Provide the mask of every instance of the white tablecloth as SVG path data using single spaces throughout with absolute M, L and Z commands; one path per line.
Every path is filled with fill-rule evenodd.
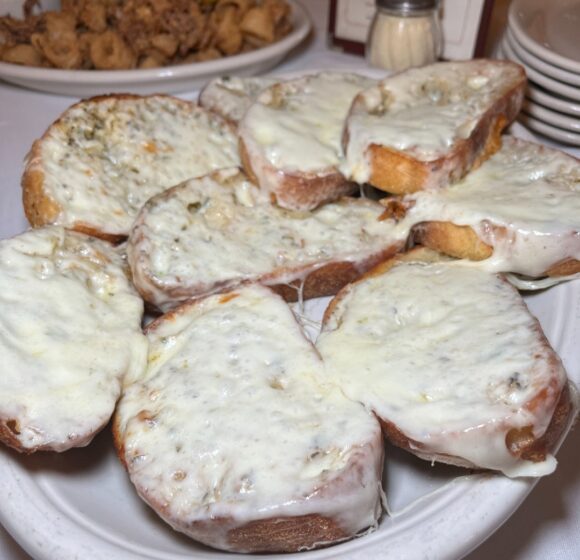
M 486 560 L 493 558 L 520 560 L 578 560 L 580 556 L 580 470 L 578 466 L 580 455 L 580 429 L 570 434 L 558 455 L 560 465 L 556 474 L 541 481 L 517 512 L 492 536 L 482 545 L 468 556 L 468 560 Z M 0 82 L 0 186 L 18 184 L 22 168 L 22 159 L 36 136 L 50 124 L 73 100 L 68 98 L 32 92 Z M 308 5 L 317 33 L 310 41 L 275 70 L 279 72 L 290 72 L 308 69 L 345 69 L 366 68 L 366 63 L 361 58 L 329 50 L 326 45 L 327 1 L 312 0 Z M 18 189 L 12 189 L 15 198 L 0 206 L 0 224 L 16 220 L 25 228 L 26 223 L 21 207 Z M 22 560 L 30 558 L 0 526 L 0 560 Z M 580 150 L 567 150 L 579 156 Z M 543 139 L 547 144 L 556 145 Z

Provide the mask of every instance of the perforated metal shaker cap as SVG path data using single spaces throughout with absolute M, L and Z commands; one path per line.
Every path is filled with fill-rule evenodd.
M 411 13 L 417 11 L 431 10 L 437 8 L 439 4 L 439 0 L 376 0 L 377 7 L 404 12 L 408 12 Z

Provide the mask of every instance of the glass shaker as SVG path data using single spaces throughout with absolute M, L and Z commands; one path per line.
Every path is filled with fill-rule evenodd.
M 443 45 L 439 13 L 439 0 L 376 0 L 376 12 L 370 28 L 366 48 L 366 55 L 369 65 L 395 71 L 399 71 L 411 67 L 420 66 L 431 63 L 437 60 L 441 54 Z

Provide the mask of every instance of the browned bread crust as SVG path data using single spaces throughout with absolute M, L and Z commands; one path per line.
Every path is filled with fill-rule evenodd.
M 409 237 L 412 242 L 428 247 L 434 250 L 454 257 L 477 261 L 484 260 L 492 256 L 494 249 L 482 241 L 470 226 L 461 226 L 448 222 L 429 221 L 418 224 L 413 227 Z M 539 275 L 553 277 L 572 275 L 580 272 L 580 261 L 569 258 L 553 265 Z M 488 222 L 487 227 L 493 231 L 493 238 L 499 239 L 505 236 L 507 232 L 505 227 Z
M 93 426 L 90 433 L 77 434 L 73 436 L 67 441 L 66 445 L 61 447 L 52 443 L 34 446 L 24 446 L 17 437 L 20 433 L 20 427 L 17 419 L 11 418 L 0 418 L 0 442 L 20 453 L 27 455 L 41 451 L 48 451 L 55 452 L 65 451 L 70 448 L 87 446 L 99 432 L 105 428 L 109 421 L 109 418 L 105 418 L 101 424 L 97 426 Z
M 554 265 L 545 271 L 545 275 L 549 277 L 553 277 L 566 276 L 575 274 L 580 273 L 580 261 L 575 259 L 567 259 L 563 261 Z
M 43 187 L 44 179 L 44 173 L 38 168 L 37 163 L 40 158 L 40 144 L 41 140 L 36 140 L 33 144 L 30 152 L 27 157 L 27 165 L 22 179 L 23 197 L 23 202 L 25 214 L 30 224 L 34 227 L 40 227 L 43 225 L 51 223 L 57 218 L 60 211 L 60 206 L 45 192 Z
M 326 543 L 330 544 L 350 538 L 335 520 L 316 514 L 311 514 L 294 517 L 276 517 L 265 520 L 251 522 L 242 527 L 231 530 L 228 535 L 229 543 L 238 550 L 253 550 L 257 552 L 297 552 L 307 549 L 319 548 Z
M 364 156 L 369 163 L 370 171 L 369 183 L 380 189 L 393 194 L 405 194 L 431 188 L 438 188 L 458 181 L 471 170 L 475 169 L 501 147 L 501 133 L 516 117 L 523 101 L 526 78 L 523 68 L 509 61 L 491 61 L 482 59 L 455 63 L 481 67 L 492 65 L 503 66 L 511 71 L 517 68 L 517 76 L 495 101 L 491 107 L 478 117 L 477 123 L 467 138 L 459 138 L 454 141 L 450 148 L 437 159 L 430 161 L 422 161 L 409 152 L 373 143 L 367 147 Z M 346 153 L 350 141 L 349 116 L 346 122 L 343 139 L 343 145 Z M 352 115 L 357 106 L 364 106 L 364 91 L 355 98 L 350 115 Z M 387 88 L 389 78 L 384 81 Z
M 235 526 L 233 519 L 227 517 L 215 518 L 208 521 L 191 523 L 186 525 L 180 524 L 178 520 L 169 520 L 164 514 L 167 509 L 166 505 L 155 501 L 144 489 L 139 489 L 140 496 L 177 530 L 209 546 L 224 548 L 216 538 L 216 534 L 225 530 L 228 549 L 239 552 L 268 553 L 282 552 L 287 553 L 319 548 L 353 538 L 340 525 L 338 520 L 318 514 L 311 514 L 288 517 L 277 516 L 251 521 L 241 526 Z M 349 478 L 358 478 L 356 474 L 362 465 L 382 449 L 382 438 L 377 438 L 372 445 L 360 447 L 360 453 L 354 457 L 346 467 L 342 476 L 319 488 L 317 494 L 331 496 L 341 494 L 349 484 Z M 117 421 L 113 422 L 113 435 L 118 457 L 127 471 L 125 452 Z
M 440 186 L 458 181 L 470 171 L 478 167 L 501 147 L 501 133 L 515 118 L 519 111 L 520 91 L 526 85 L 524 84 L 504 98 L 480 120 L 471 135 L 466 139 L 457 140 L 448 154 L 434 161 L 422 162 L 403 152 L 374 144 L 369 147 L 368 153 L 371 169 L 370 184 L 382 190 L 395 194 L 406 194 L 425 189 L 432 182 Z
M 489 258 L 493 253 L 493 248 L 481 241 L 474 230 L 469 226 L 459 226 L 449 222 L 431 221 L 420 223 L 413 227 L 410 236 L 412 242 L 428 247 L 434 250 L 451 256 L 457 258 L 462 258 L 476 261 L 480 261 Z
M 27 449 L 22 446 L 16 436 L 20 433 L 17 419 L 12 418 L 0 418 L 0 441 L 12 448 L 20 452 L 27 452 Z M 34 449 L 35 452 L 38 449 Z
M 24 212 L 31 226 L 36 228 L 51 224 L 56 222 L 63 208 L 44 190 L 44 173 L 42 169 L 42 159 L 40 153 L 42 139 L 46 136 L 48 130 L 41 139 L 35 141 L 26 159 L 26 168 L 21 180 Z M 82 222 L 78 222 L 70 229 L 99 238 L 112 243 L 118 243 L 124 240 L 127 236 L 108 234 Z M 53 124 L 57 125 L 58 121 Z
M 285 208 L 300 210 L 309 210 L 338 199 L 343 196 L 354 193 L 358 188 L 357 184 L 347 180 L 336 168 L 330 168 L 316 173 L 308 172 L 293 173 L 289 172 L 283 172 L 283 180 L 279 183 L 281 171 L 264 162 L 260 162 L 264 174 L 268 177 L 267 181 L 273 183 L 279 182 L 278 188 L 270 194 L 273 203 Z M 241 137 L 239 141 L 241 163 L 244 170 L 254 183 L 260 184 L 253 167 L 252 161 L 248 154 L 244 141 Z
M 403 243 L 394 243 L 375 254 L 355 262 L 343 261 L 337 261 L 318 267 L 314 265 L 307 267 L 297 267 L 293 269 L 283 267 L 259 277 L 252 281 L 267 286 L 280 295 L 286 302 L 292 302 L 334 295 L 344 286 L 355 280 L 379 263 L 392 257 L 403 248 Z M 198 298 L 211 293 L 225 292 L 238 285 L 250 283 L 249 281 L 241 281 L 233 279 L 231 282 L 215 283 L 209 291 L 204 286 L 176 286 L 172 288 L 165 287 L 152 276 L 143 277 L 139 269 L 133 268 L 133 275 L 137 282 L 136 287 L 143 298 L 153 310 L 158 311 L 162 308 L 155 304 L 158 299 L 156 295 L 157 290 L 163 290 L 169 299 L 176 302 L 182 302 L 192 298 Z M 280 283 L 281 278 L 294 277 L 291 281 Z M 136 237 L 135 242 L 140 242 Z
M 402 248 L 402 244 L 394 244 L 365 259 L 355 262 L 334 262 L 313 270 L 304 277 L 285 284 L 270 284 L 270 279 L 264 278 L 263 282 L 280 295 L 288 302 L 298 301 L 301 296 L 303 300 L 334 295 L 344 286 L 354 281 L 367 271 L 371 269 L 384 260 L 392 258 Z

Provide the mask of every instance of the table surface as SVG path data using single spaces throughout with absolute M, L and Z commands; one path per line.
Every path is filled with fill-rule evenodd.
M 559 466 L 556 475 L 541 480 L 532 493 L 512 517 L 482 545 L 468 556 L 466 560 L 486 560 L 490 558 L 521 560 L 577 560 L 580 556 L 580 472 L 578 465 L 580 442 L 580 429 L 572 431 L 558 454 Z M 51 123 L 75 99 L 33 92 L 0 82 L 0 186 L 19 184 L 23 158 L 35 137 Z M 275 72 L 292 72 L 309 69 L 366 69 L 367 65 L 363 59 L 327 49 L 325 36 L 328 4 L 327 0 L 316 0 L 306 3 L 317 33 L 278 67 Z M 0 560 L 30 560 L 30 556 L 25 553 L 0 525 Z M 21 212 L 20 200 L 14 199 L 0 207 L 0 223 L 4 223 L 15 212 Z M 554 146 L 558 145 L 546 139 L 537 138 L 541 142 Z M 580 150 L 566 150 L 580 157 Z M 26 224 L 23 213 L 20 218 L 24 228 Z M 9 189 L 18 196 L 18 189 Z

